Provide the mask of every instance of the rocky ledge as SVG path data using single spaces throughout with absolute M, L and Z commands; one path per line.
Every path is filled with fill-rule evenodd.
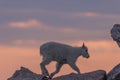
M 63 75 L 52 79 L 48 79 L 41 75 L 34 73 L 28 69 L 23 67 L 21 67 L 21 69 L 16 71 L 11 78 L 7 79 L 10 80 L 106 80 L 106 72 L 102 70 L 99 70 L 87 73 L 81 74 L 81 75 L 73 73 L 67 75 Z
M 86 73 L 81 74 L 77 74 L 73 73 L 65 75 L 59 76 L 55 78 L 51 79 L 49 79 L 46 77 L 45 77 L 42 75 L 34 73 L 28 69 L 24 67 L 21 67 L 21 69 L 16 71 L 12 76 L 13 77 L 11 77 L 6 80 L 120 80 L 120 64 L 119 64 L 116 66 L 107 74 L 106 73 L 104 70 L 98 70 Z

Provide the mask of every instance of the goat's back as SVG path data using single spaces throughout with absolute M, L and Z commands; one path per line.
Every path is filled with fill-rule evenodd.
M 63 44 L 54 42 L 50 42 L 43 44 L 40 48 L 40 54 L 46 56 L 51 56 L 55 58 L 67 58 L 65 57 L 69 55 L 71 51 L 70 51 L 72 47 L 68 45 Z

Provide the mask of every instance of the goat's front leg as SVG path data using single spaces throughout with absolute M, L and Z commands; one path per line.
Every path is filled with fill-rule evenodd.
M 42 75 L 46 76 L 50 76 L 49 75 L 48 71 L 45 66 L 51 62 L 51 60 L 50 59 L 47 59 L 43 60 L 40 64 L 40 65 L 42 73 Z
M 60 71 L 61 68 L 63 64 L 58 62 L 56 65 L 56 70 L 52 73 L 50 74 L 50 78 L 51 78 Z
M 80 74 L 80 70 L 79 69 L 76 65 L 74 61 L 69 61 L 68 63 L 73 70 L 74 70 L 79 74 Z

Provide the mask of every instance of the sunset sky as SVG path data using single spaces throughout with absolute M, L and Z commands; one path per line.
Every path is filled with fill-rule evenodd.
M 81 73 L 89 72 L 91 71 L 100 69 L 105 70 L 108 72 L 116 65 L 120 62 L 120 50 L 118 46 L 115 41 L 112 40 L 110 33 L 110 31 L 114 24 L 119 23 L 120 21 L 120 0 L 66 0 L 32 0 L 0 0 L 0 55 L 0 80 L 5 80 L 11 76 L 14 72 L 22 66 L 29 68 L 31 70 L 36 73 L 41 74 L 41 72 L 39 66 L 40 63 L 42 58 L 39 54 L 39 49 L 40 45 L 46 42 L 51 41 L 59 42 L 71 45 L 72 46 L 81 46 L 84 41 L 85 45 L 89 48 L 90 59 L 86 59 L 81 57 L 77 60 L 77 64 L 81 71 Z M 56 76 L 67 74 L 74 72 L 68 65 L 64 65 L 66 66 L 63 66 L 60 72 Z M 54 62 L 47 66 L 49 72 L 55 71 L 52 68 L 56 66 Z

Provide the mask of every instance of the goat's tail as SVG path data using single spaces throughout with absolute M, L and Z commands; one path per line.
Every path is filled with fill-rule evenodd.
M 39 51 L 41 52 L 39 52 L 41 56 L 42 54 L 42 57 L 45 53 L 45 52 L 41 47 Z

